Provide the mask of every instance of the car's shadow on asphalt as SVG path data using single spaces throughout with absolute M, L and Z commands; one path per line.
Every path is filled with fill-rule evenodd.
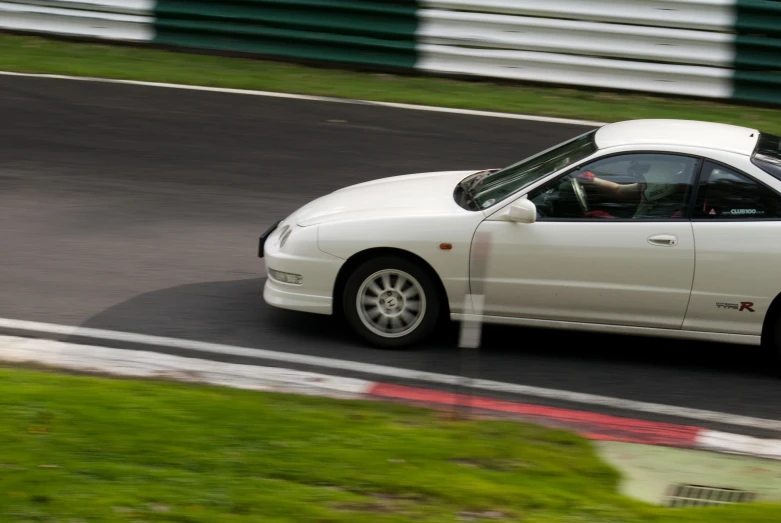
M 308 314 L 299 314 L 270 307 L 263 300 L 262 295 L 265 278 L 255 278 L 227 281 L 220 281 L 183 285 L 142 294 L 105 310 L 89 319 L 80 326 L 85 327 L 209 342 L 223 344 L 283 351 L 297 345 L 329 341 L 335 343 L 346 341 L 343 330 L 333 319 L 327 316 Z
M 81 326 L 86 327 L 161 336 L 270 350 L 292 352 L 405 367 L 435 372 L 458 373 L 460 353 L 458 349 L 459 329 L 457 324 L 444 324 L 427 344 L 404 351 L 389 351 L 369 348 L 353 335 L 339 318 L 280 310 L 267 305 L 262 298 L 264 277 L 183 285 L 142 294 L 95 315 Z M 673 368 L 678 373 L 687 371 L 752 376 L 770 376 L 773 372 L 763 351 L 756 347 L 639 337 L 577 333 L 550 330 L 488 325 L 483 328 L 481 348 L 482 373 L 486 378 L 511 379 L 513 370 L 523 372 L 533 368 L 544 373 L 554 373 L 558 369 L 575 369 L 586 374 L 595 369 L 600 375 L 608 370 L 631 367 L 660 372 Z

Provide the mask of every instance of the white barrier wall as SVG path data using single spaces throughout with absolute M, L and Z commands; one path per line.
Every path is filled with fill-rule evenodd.
M 732 91 L 732 71 L 725 68 L 702 67 L 612 60 L 581 56 L 521 51 L 467 49 L 456 47 L 423 44 L 419 46 L 420 56 L 417 69 L 448 74 L 460 74 L 577 86 L 584 86 L 720 98 L 729 97 Z
M 154 18 L 153 14 L 154 0 L 104 0 L 91 2 L 53 1 L 26 1 L 0 2 L 0 29 L 36 32 L 123 41 L 135 41 L 148 42 L 154 39 Z
M 731 29 L 735 25 L 736 13 L 735 0 L 421 0 L 421 8 L 455 10 L 478 13 L 493 13 L 578 20 L 586 20 L 651 26 L 723 31 Z
M 697 30 L 545 18 L 424 9 L 419 12 L 420 25 L 417 33 L 421 43 L 463 46 L 473 46 L 492 49 L 512 49 L 582 55 L 598 57 L 611 57 L 647 61 L 656 61 L 730 67 L 734 59 L 734 36 L 726 32 L 709 32 Z
M 722 98 L 731 96 L 732 87 L 732 67 L 735 57 L 735 36 L 730 32 L 736 16 L 732 0 L 558 0 L 550 1 L 528 0 L 423 0 L 418 31 L 418 69 L 439 73 L 457 74 L 569 85 Z

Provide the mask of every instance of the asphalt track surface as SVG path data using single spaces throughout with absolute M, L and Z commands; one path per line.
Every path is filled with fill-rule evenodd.
M 123 331 L 315 355 L 454 375 L 462 371 L 457 327 L 444 327 L 433 342 L 411 351 L 392 352 L 366 348 L 332 318 L 270 309 L 262 300 L 263 264 L 257 257 L 257 236 L 271 224 L 312 198 L 349 184 L 386 176 L 427 171 L 500 167 L 589 129 L 578 126 L 344 104 L 48 79 L 0 76 L 0 317 Z M 781 420 L 781 380 L 770 373 L 758 349 L 733 345 L 562 333 L 540 330 L 486 326 L 478 371 L 481 378 Z

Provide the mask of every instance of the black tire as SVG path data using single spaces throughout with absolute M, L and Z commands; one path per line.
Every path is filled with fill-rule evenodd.
M 410 347 L 426 339 L 436 327 L 440 316 L 441 304 L 438 288 L 429 272 L 414 262 L 399 256 L 382 256 L 363 263 L 348 277 L 343 293 L 342 306 L 345 319 L 354 332 L 373 346 L 386 349 L 401 349 Z M 386 334 L 379 333 L 380 325 L 374 325 L 375 331 L 364 322 L 372 323 L 357 303 L 359 292 L 370 300 L 374 299 L 374 292 L 369 296 L 362 291 L 365 282 L 380 271 L 390 271 L 402 274 L 412 286 L 403 285 L 411 296 L 408 300 L 400 293 L 394 292 L 381 310 L 379 302 L 386 294 L 377 297 L 378 303 L 376 307 L 366 307 L 366 311 L 378 311 L 378 319 L 381 315 L 385 321 L 401 322 L 402 326 L 411 313 L 415 319 L 407 323 L 408 330 L 396 333 Z M 401 312 L 388 309 L 393 299 L 398 299 L 397 304 Z M 416 300 L 421 314 L 413 310 Z M 413 297 L 415 292 L 422 297 L 417 300 Z M 399 282 L 391 276 L 391 283 Z M 411 291 L 413 285 L 418 291 Z
M 777 376 L 781 378 L 781 314 L 777 314 L 775 320 L 775 321 L 770 330 L 770 338 L 766 344 L 767 349 L 769 349 L 773 373 Z

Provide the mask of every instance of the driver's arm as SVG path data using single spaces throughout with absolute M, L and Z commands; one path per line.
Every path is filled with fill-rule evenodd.
M 612 195 L 620 199 L 627 198 L 642 192 L 643 188 L 640 183 L 625 184 L 621 184 L 596 177 L 593 173 L 587 171 L 578 175 L 578 180 L 594 186 L 601 193 L 607 195 Z

